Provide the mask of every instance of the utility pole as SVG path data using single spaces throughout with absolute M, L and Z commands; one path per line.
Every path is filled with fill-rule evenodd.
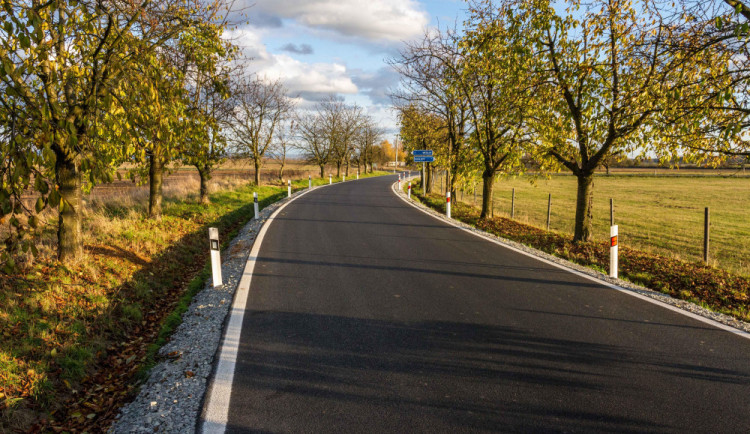
M 394 140 L 394 144 L 395 162 L 394 173 L 395 173 L 398 166 L 398 138 L 397 136 Z

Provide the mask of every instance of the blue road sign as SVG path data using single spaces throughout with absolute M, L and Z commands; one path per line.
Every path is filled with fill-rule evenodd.
M 412 155 L 417 156 L 431 156 L 433 155 L 433 151 L 431 150 L 413 150 L 412 153 Z
M 417 163 L 421 162 L 425 163 L 429 163 L 434 162 L 434 157 L 432 156 L 414 156 L 414 162 Z

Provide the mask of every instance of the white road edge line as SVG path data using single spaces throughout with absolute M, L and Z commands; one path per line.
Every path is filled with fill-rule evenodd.
M 250 252 L 240 281 L 236 289 L 231 309 L 230 318 L 223 335 L 218 360 L 218 364 L 213 379 L 209 379 L 210 386 L 209 395 L 206 400 L 205 409 L 201 414 L 205 415 L 199 432 L 213 434 L 224 434 L 228 425 L 229 408 L 233 379 L 236 366 L 242 326 L 253 272 L 257 256 L 268 228 L 278 214 L 288 205 L 297 199 L 317 189 L 342 184 L 340 183 L 320 185 L 294 196 L 272 213 L 264 223 L 253 242 L 253 246 Z
M 704 323 L 732 333 L 744 338 L 750 339 L 750 334 L 744 331 L 688 311 L 679 308 L 656 299 L 651 298 L 628 289 L 610 283 L 546 259 L 521 250 L 485 235 L 481 233 L 469 230 L 446 218 L 442 218 L 427 211 L 401 195 L 396 190 L 396 183 L 391 185 L 391 190 L 402 200 L 418 210 L 438 220 L 451 225 L 468 233 L 516 252 L 566 271 L 609 288 L 613 289 L 656 305 L 678 313 Z

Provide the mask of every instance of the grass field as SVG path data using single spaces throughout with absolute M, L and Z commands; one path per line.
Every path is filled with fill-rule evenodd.
M 615 208 L 615 223 L 618 224 L 621 244 L 691 262 L 703 260 L 703 241 L 704 207 L 710 207 L 710 264 L 750 277 L 750 178 L 718 176 L 638 176 L 622 175 L 597 175 L 594 184 L 594 232 L 596 239 L 606 239 L 609 235 L 609 199 L 613 197 Z M 515 219 L 544 229 L 546 222 L 548 193 L 552 195 L 551 218 L 551 230 L 572 234 L 575 214 L 576 180 L 573 176 L 555 175 L 549 179 L 528 177 L 502 178 L 495 185 L 494 203 L 497 216 L 510 216 L 512 191 L 515 187 Z M 471 204 L 474 200 L 472 187 L 468 187 L 457 198 Z M 477 184 L 477 204 L 481 204 L 481 184 Z M 438 177 L 435 186 L 441 185 Z

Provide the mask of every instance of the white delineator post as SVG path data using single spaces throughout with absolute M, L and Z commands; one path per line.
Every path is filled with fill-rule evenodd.
M 291 181 L 289 178 L 288 183 L 288 197 L 291 197 Z
M 253 193 L 254 201 L 254 215 L 256 220 L 260 219 L 259 218 L 259 211 L 258 196 L 257 192 L 255 192 Z
M 312 186 L 311 181 L 311 177 L 309 174 L 309 178 L 308 187 L 310 190 Z
M 398 189 L 401 190 L 401 176 L 399 173 L 398 184 Z
M 346 180 L 346 175 L 342 175 L 342 182 L 345 182 Z
M 446 191 L 446 215 L 450 220 L 451 216 L 451 195 L 449 190 L 447 193 Z
M 359 170 L 357 170 L 357 172 L 356 179 L 359 180 Z
M 329 174 L 329 185 L 332 184 L 332 175 Z
M 610 269 L 609 276 L 614 278 L 618 278 L 618 225 L 612 225 L 610 232 Z
M 213 227 L 209 229 L 210 252 L 213 281 L 213 287 L 216 288 L 222 286 L 222 280 L 219 239 L 219 233 L 218 229 Z
M 410 200 L 411 196 L 411 182 L 409 182 L 408 185 L 408 197 Z

